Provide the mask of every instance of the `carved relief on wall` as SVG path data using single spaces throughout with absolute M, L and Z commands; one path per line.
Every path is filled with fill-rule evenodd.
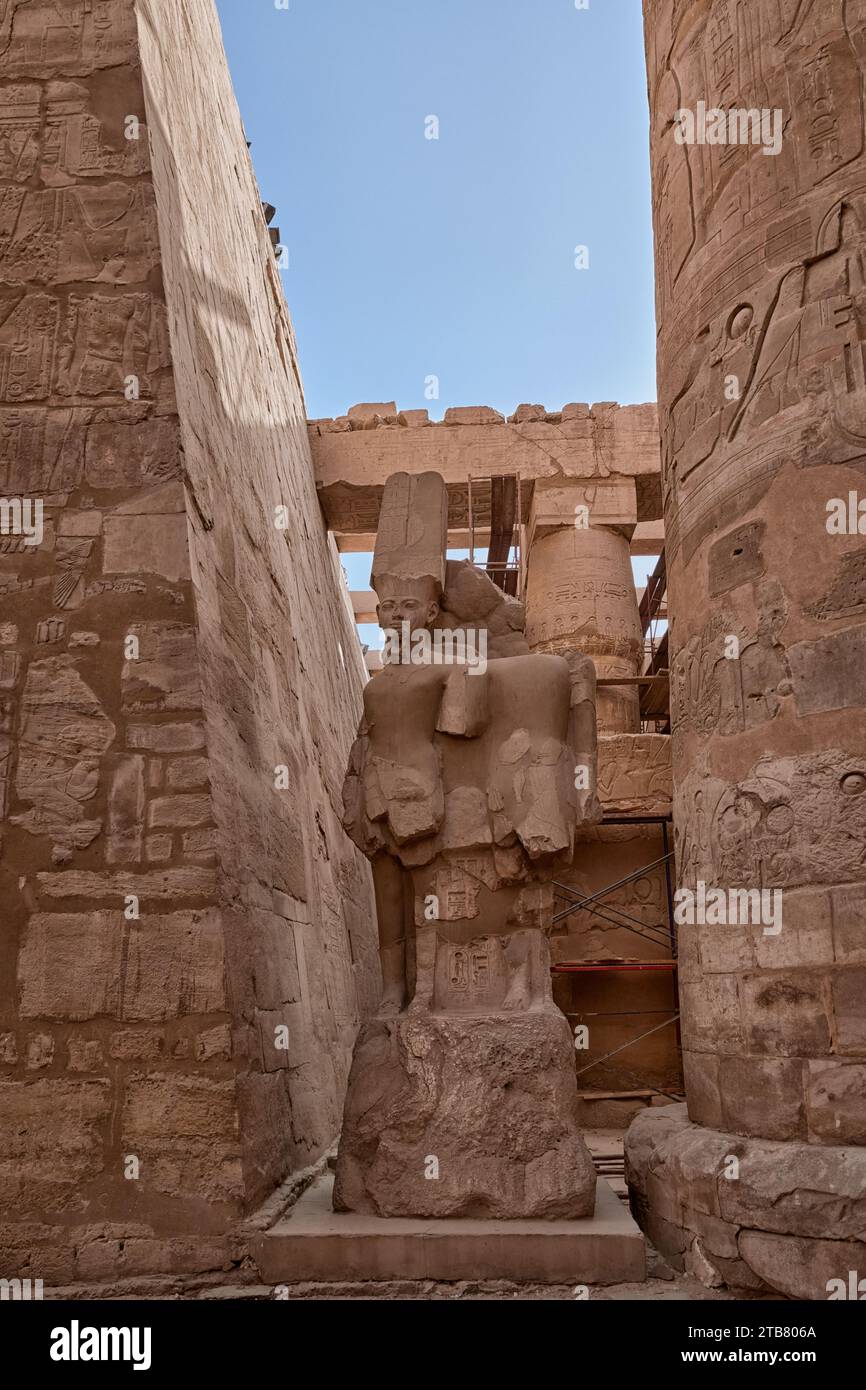
M 700 880 L 718 886 L 784 887 L 863 880 L 866 876 L 866 754 L 858 759 L 837 748 L 798 757 L 765 757 L 756 764 L 751 775 L 729 786 L 696 767 L 675 790 L 675 821 L 679 882 L 688 887 Z
M 866 447 L 866 275 L 866 202 L 849 171 L 864 149 L 862 13 L 836 2 L 783 8 L 774 0 L 715 0 L 701 45 L 674 8 L 668 50 L 659 38 L 652 47 L 658 68 L 650 73 L 654 115 L 652 138 L 661 348 L 660 357 L 664 477 L 671 551 L 683 542 L 687 559 L 724 506 L 742 511 L 760 498 L 784 457 L 802 466 L 861 458 Z M 676 144 L 674 113 L 695 109 L 699 98 L 708 109 L 779 111 L 784 119 L 778 152 L 770 154 L 745 142 Z M 664 30 L 673 7 L 659 6 L 658 30 Z M 790 211 L 799 193 L 810 196 Z
M 788 615 L 782 587 L 774 580 L 760 585 L 755 596 L 758 609 L 757 630 L 750 630 L 732 611 L 716 608 L 702 629 L 677 650 L 671 667 L 671 695 L 673 724 L 677 741 L 691 731 L 703 735 L 732 735 L 775 718 L 785 697 L 793 692 L 791 673 L 780 638 Z

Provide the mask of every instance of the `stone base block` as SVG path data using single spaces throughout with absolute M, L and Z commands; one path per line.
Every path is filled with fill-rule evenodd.
M 812 1145 L 797 1141 L 768 1141 L 704 1128 L 689 1121 L 685 1104 L 643 1111 L 631 1124 L 625 1140 L 626 1172 L 633 1214 L 646 1235 L 676 1269 L 688 1271 L 708 1286 L 774 1291 L 799 1300 L 847 1298 L 862 1276 L 861 1298 L 866 1296 L 866 1148 Z
M 645 1241 L 631 1216 L 606 1182 L 598 1180 L 594 1215 L 578 1221 L 506 1221 L 463 1219 L 430 1221 L 335 1212 L 332 1208 L 332 1182 L 324 1177 L 307 1190 L 290 1213 L 257 1241 L 254 1253 L 264 1281 L 273 1284 L 312 1281 L 378 1281 L 399 1279 L 443 1281 L 506 1279 L 516 1281 L 601 1285 L 645 1279 Z
M 363 1026 L 354 1052 L 337 1167 L 334 1208 L 384 1217 L 464 1217 L 553 1220 L 591 1216 L 597 1176 L 579 1129 L 572 1043 L 567 1021 L 552 1004 L 510 1013 L 437 1014 L 423 1010 L 374 1020 Z

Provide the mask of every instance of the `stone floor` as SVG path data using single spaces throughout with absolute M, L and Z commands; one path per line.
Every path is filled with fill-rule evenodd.
M 431 1283 L 331 1284 L 302 1284 L 286 1286 L 283 1296 L 287 1301 L 304 1300 L 432 1300 L 493 1301 L 508 1300 L 531 1301 L 575 1301 L 574 1286 L 554 1285 L 518 1284 L 501 1281 L 493 1283 L 473 1283 L 463 1281 L 455 1284 Z M 644 1282 L 589 1288 L 589 1301 L 737 1301 L 732 1294 L 706 1288 L 694 1279 L 669 1272 L 663 1277 L 652 1275 Z M 199 1293 L 196 1297 L 206 1299 L 272 1299 L 275 1295 L 270 1287 L 252 1286 L 246 1289 L 228 1288 Z
M 377 1282 L 299 1283 L 275 1286 L 259 1283 L 260 1274 L 251 1260 L 242 1269 L 196 1278 L 174 1279 L 166 1277 L 123 1282 L 112 1286 L 75 1286 L 45 1290 L 46 1299 L 108 1299 L 238 1301 L 352 1300 L 575 1301 L 575 1285 L 546 1285 L 501 1280 L 444 1282 L 397 1280 Z M 704 1286 L 692 1277 L 675 1272 L 651 1246 L 647 1252 L 647 1281 L 589 1287 L 589 1299 L 597 1301 L 786 1301 L 775 1295 L 733 1294 Z M 600 1171 L 624 1203 L 629 1198 L 623 1174 L 623 1130 L 599 1129 L 584 1132 L 584 1137 Z
M 445 1283 L 392 1281 L 379 1283 L 301 1284 L 284 1286 L 279 1292 L 282 1301 L 392 1300 L 465 1301 L 575 1301 L 574 1286 L 525 1284 L 498 1281 L 494 1283 Z M 274 1301 L 275 1293 L 273 1287 L 254 1283 L 245 1284 L 186 1280 L 156 1279 L 147 1283 L 125 1283 L 112 1286 L 73 1286 L 45 1291 L 45 1301 L 66 1300 Z M 667 1271 L 664 1275 L 653 1274 L 644 1282 L 589 1288 L 590 1301 L 735 1301 L 733 1295 L 704 1287 L 696 1280 Z

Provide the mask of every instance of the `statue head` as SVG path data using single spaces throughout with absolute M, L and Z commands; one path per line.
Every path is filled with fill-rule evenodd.
M 428 577 L 417 578 L 392 576 L 388 575 L 378 580 L 377 594 L 378 598 L 377 617 L 380 627 L 384 630 L 401 631 L 403 622 L 408 623 L 410 635 L 422 630 L 430 630 L 438 617 L 441 607 L 441 588 L 435 579 Z

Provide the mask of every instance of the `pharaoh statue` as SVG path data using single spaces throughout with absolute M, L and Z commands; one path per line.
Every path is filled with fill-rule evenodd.
M 530 653 L 523 632 L 523 608 L 470 563 L 447 561 L 447 489 L 439 474 L 394 474 L 385 484 L 372 575 L 385 642 L 383 669 L 366 685 L 363 718 L 344 787 L 345 829 L 373 865 L 384 988 L 379 1014 L 360 1029 L 349 1082 L 334 1197 L 335 1208 L 396 1216 L 578 1217 L 593 1212 L 595 1171 L 576 1123 L 576 1081 L 570 1029 L 552 1000 L 546 932 L 552 923 L 553 876 L 572 859 L 576 827 L 601 820 L 596 788 L 595 672 L 591 659 Z

